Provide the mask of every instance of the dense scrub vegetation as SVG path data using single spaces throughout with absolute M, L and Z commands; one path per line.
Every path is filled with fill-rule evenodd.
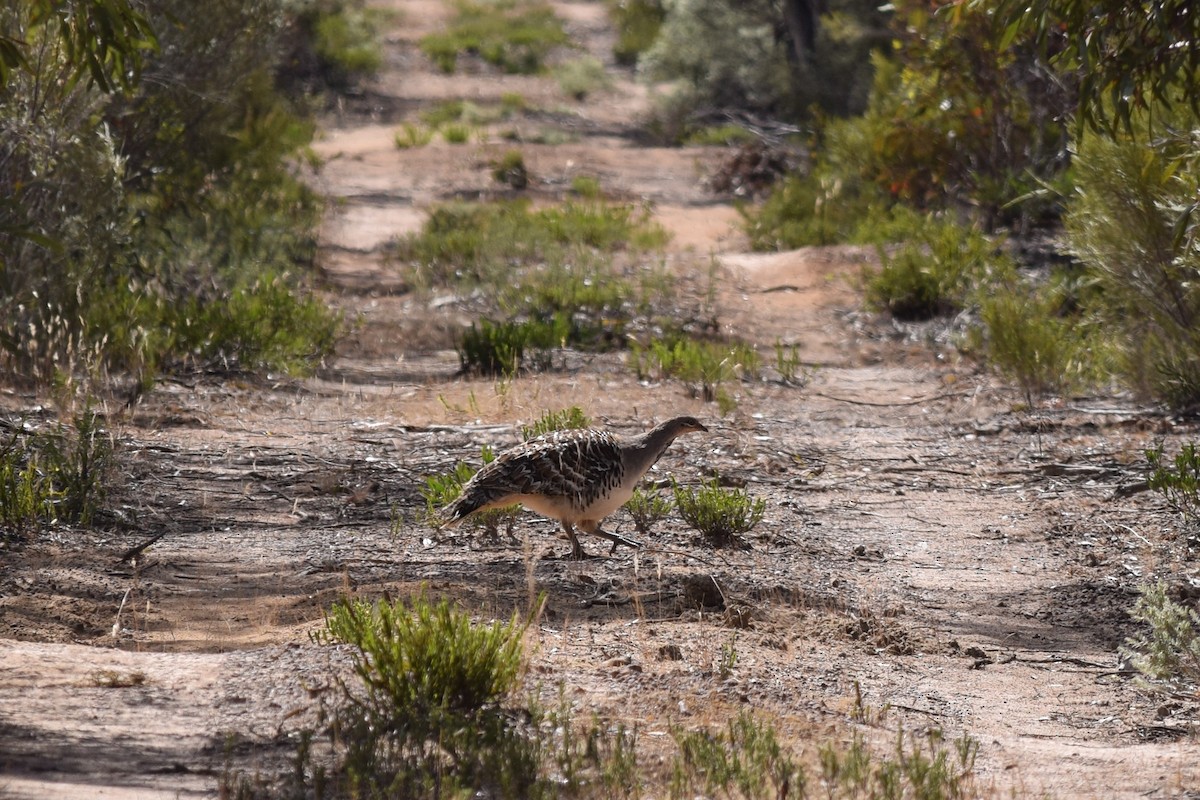
M 310 294 L 304 268 L 312 259 L 318 198 L 297 176 L 297 159 L 313 133 L 308 110 L 296 89 L 343 83 L 378 64 L 368 22 L 356 4 L 339 0 L 222 0 L 216 3 L 163 2 L 144 6 L 120 0 L 95 3 L 40 1 L 7 6 L 0 16 L 0 363 L 8 374 L 46 384 L 123 374 L 145 384 L 161 370 L 188 367 L 304 370 L 329 351 L 339 322 Z
M 763 205 L 744 208 L 746 230 L 759 250 L 848 242 L 878 245 L 885 268 L 866 280 L 869 302 L 906 320 L 951 315 L 973 329 L 960 340 L 977 356 L 1018 383 L 1030 398 L 1119 381 L 1139 395 L 1181 410 L 1200 409 L 1200 348 L 1196 273 L 1200 266 L 1195 178 L 1200 124 L 1200 22 L 1181 0 L 1151 6 L 1057 0 L 988 3 L 959 0 L 891 3 L 886 14 L 845 1 L 827 3 L 806 58 L 799 58 L 789 14 L 818 7 L 803 0 L 746 4 L 681 2 L 646 4 L 661 12 L 657 37 L 647 44 L 643 31 L 655 15 L 626 6 L 615 18 L 631 32 L 621 42 L 642 41 L 637 63 L 649 76 L 676 82 L 658 111 L 658 128 L 682 140 L 713 116 L 767 115 L 778 121 L 759 130 L 800 131 L 789 139 L 768 135 L 768 142 L 801 152 L 801 168 L 783 177 Z M 1006 262 L 1002 252 L 1057 252 L 1057 257 Z M 719 27 L 736 36 L 709 35 Z

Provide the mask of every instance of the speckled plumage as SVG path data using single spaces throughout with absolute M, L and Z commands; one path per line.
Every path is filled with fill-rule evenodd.
M 639 547 L 639 542 L 601 530 L 600 522 L 627 501 L 645 472 L 654 464 L 673 440 L 682 433 L 708 430 L 693 417 L 678 417 L 661 424 L 643 435 L 624 439 L 599 429 L 562 430 L 549 433 L 506 451 L 479 471 L 464 487 L 461 496 L 441 510 L 446 524 L 452 524 L 477 511 L 519 503 L 544 516 L 560 521 L 572 544 L 572 557 L 583 558 L 585 554 L 574 533 L 575 528 L 612 540 L 614 551 L 617 544 Z

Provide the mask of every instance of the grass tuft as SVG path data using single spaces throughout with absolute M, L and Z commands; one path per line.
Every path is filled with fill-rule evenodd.
M 540 419 L 530 425 L 521 427 L 522 438 L 527 441 L 547 433 L 560 430 L 583 429 L 590 427 L 592 422 L 579 406 L 573 406 L 557 411 L 546 411 Z
M 568 44 L 569 40 L 560 20 L 548 4 L 518 0 L 496 0 L 492 2 L 475 2 L 471 0 L 456 0 L 457 14 L 445 31 L 425 36 L 420 40 L 420 48 L 444 73 L 456 72 L 459 56 L 466 54 L 477 55 L 486 62 L 509 74 L 534 74 L 542 71 L 546 58 L 554 49 Z
M 75 417 L 72 427 L 59 424 L 45 431 L 32 430 L 21 424 L 12 425 L 7 436 L 0 443 L 0 524 L 6 532 L 18 534 L 36 534 L 53 523 L 89 525 L 103 505 L 115 464 L 114 445 L 110 434 L 102 428 L 97 414 L 86 411 Z

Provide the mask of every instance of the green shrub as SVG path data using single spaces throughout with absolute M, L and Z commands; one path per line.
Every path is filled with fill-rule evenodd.
M 652 531 L 653 526 L 668 516 L 672 508 L 672 504 L 669 499 L 657 491 L 646 491 L 638 486 L 631 497 L 624 506 L 632 518 L 636 529 L 643 536 L 649 535 Z
M 869 117 L 829 121 L 819 129 L 810 145 L 816 155 L 814 162 L 778 183 L 760 207 L 746 206 L 739 209 L 744 221 L 743 225 L 755 250 L 776 250 L 843 243 L 879 244 L 904 240 L 914 228 L 918 228 L 923 215 L 895 201 L 886 188 L 871 181 L 868 155 L 873 137 L 880 135 L 878 122 Z
M 599 180 L 590 176 L 574 176 L 571 181 L 571 192 L 580 197 L 590 200 L 599 200 L 602 196 L 602 192 Z
M 740 125 L 730 123 L 726 124 L 701 128 L 688 134 L 684 141 L 684 144 L 696 146 L 724 146 L 733 147 L 750 143 L 756 141 L 758 137 L 751 131 Z
M 866 299 L 871 306 L 888 311 L 899 320 L 922 320 L 955 312 L 967 305 L 974 288 L 1007 277 L 1013 269 L 1011 261 L 997 251 L 995 243 L 977 229 L 964 227 L 953 221 L 928 216 L 912 237 L 893 249 L 880 247 L 881 269 L 867 278 Z
M 9 375 L 45 382 L 130 373 L 140 382 L 152 381 L 159 367 L 187 363 L 197 343 L 226 338 L 221 331 L 199 332 L 192 311 L 210 303 L 224 304 L 226 311 L 261 313 L 256 303 L 241 303 L 257 283 L 266 292 L 274 277 L 311 262 L 319 200 L 295 175 L 294 158 L 311 138 L 312 127 L 279 91 L 274 71 L 287 54 L 290 18 L 271 3 L 224 0 L 207 6 L 173 0 L 148 7 L 148 18 L 160 47 L 143 61 L 141 75 L 124 94 L 105 95 L 86 83 L 61 82 L 63 50 L 37 62 L 41 75 L 17 75 L 0 101 L 0 138 L 14 143 L 0 171 L 0 252 L 4 261 L 0 286 L 0 359 Z M 28 18 L 19 13 L 0 18 L 0 36 L 41 36 L 38 31 L 6 27 L 27 25 Z M 309 324 L 311 314 L 276 316 L 274 322 Z M 313 310 L 298 281 L 291 289 L 300 305 Z M 326 342 L 314 341 L 298 349 L 310 353 L 325 352 Z M 283 338 L 303 339 L 306 329 L 281 331 Z M 239 327 L 254 328 L 256 320 L 244 320 Z M 206 318 L 223 323 L 219 313 Z
M 675 378 L 685 382 L 694 396 L 700 397 L 707 402 L 719 401 L 722 395 L 722 384 L 736 378 L 753 379 L 759 375 L 760 361 L 757 351 L 750 345 L 742 342 L 727 343 L 704 341 L 683 337 L 656 339 L 648 348 L 634 347 L 633 359 L 639 379 L 654 377 L 660 379 Z
M 814 59 L 804 43 L 794 41 L 779 5 L 765 0 L 687 0 L 661 4 L 666 12 L 650 46 L 638 58 L 639 71 L 656 81 L 670 82 L 674 88 L 657 110 L 658 128 L 665 139 L 680 142 L 700 121 L 695 110 L 741 110 L 760 116 L 795 121 L 812 116 L 814 109 L 838 116 L 861 112 L 871 85 L 872 64 L 868 54 L 892 38 L 885 33 L 889 13 L 872 4 L 834 1 L 818 27 Z
M 680 751 L 673 763 L 670 791 L 671 798 L 688 798 L 700 793 L 714 797 L 719 793 L 753 800 L 757 798 L 785 798 L 793 791 L 797 797 L 805 797 L 808 778 L 802 765 L 779 743 L 774 726 L 743 710 L 736 718 L 729 721 L 726 730 L 719 732 L 671 730 Z
M 341 769 L 353 796 L 445 797 L 484 792 L 490 796 L 519 797 L 536 788 L 539 781 L 537 753 L 522 734 L 516 718 L 507 713 L 504 704 L 511 699 L 524 668 L 523 637 L 528 624 L 515 615 L 508 623 L 476 624 L 445 600 L 435 603 L 420 596 L 409 603 L 347 600 L 334 605 L 316 638 L 319 643 L 345 642 L 351 646 L 356 685 L 341 682 L 342 702 L 334 720 L 335 740 L 343 749 Z
M 744 544 L 741 535 L 750 531 L 762 520 L 766 510 L 766 501 L 759 498 L 752 498 L 743 490 L 738 489 L 728 490 L 721 488 L 715 480 L 696 489 L 673 484 L 673 491 L 675 504 L 685 522 L 700 533 L 712 546 L 721 547 Z
M 600 61 L 592 56 L 586 56 L 559 64 L 553 71 L 563 93 L 579 101 L 584 100 L 587 96 L 610 88 L 612 82 Z
M 445 142 L 449 144 L 466 144 L 470 139 L 473 129 L 467 125 L 452 123 L 441 127 L 440 131 Z
M 634 316 L 652 313 L 651 296 L 665 293 L 669 286 L 635 283 L 614 265 L 612 254 L 624 250 L 638 252 L 664 244 L 666 232 L 633 206 L 588 202 L 532 210 L 525 201 L 486 204 L 448 204 L 434 209 L 421 232 L 398 241 L 397 256 L 413 265 L 418 283 L 482 285 L 488 288 L 505 318 L 503 322 L 486 321 L 466 332 L 460 347 L 464 368 L 493 375 L 520 366 L 526 352 L 544 367 L 552 350 L 570 345 L 592 350 L 611 349 L 625 344 L 625 327 Z
M 877 758 L 869 751 L 861 733 L 855 732 L 848 745 L 828 741 L 819 748 L 822 787 L 832 797 L 903 797 L 918 800 L 965 800 L 979 796 L 979 788 L 975 786 L 973 778 L 975 760 L 978 752 L 978 742 L 965 735 L 947 744 L 941 730 L 934 727 L 921 736 L 907 736 L 903 730 L 897 732 L 896 744 L 891 757 Z
M 485 318 L 463 332 L 457 347 L 462 372 L 492 376 L 510 376 L 516 374 L 524 361 L 526 345 L 529 339 L 529 324 L 521 322 L 494 322 Z
M 425 36 L 420 41 L 421 50 L 445 73 L 455 72 L 459 55 L 467 53 L 474 54 L 507 73 L 532 74 L 541 71 L 546 58 L 555 48 L 568 44 L 568 39 L 561 22 L 547 4 L 518 0 L 496 0 L 492 2 L 475 2 L 471 0 L 456 0 L 457 14 L 446 31 Z
M 636 64 L 641 54 L 652 46 L 658 34 L 666 14 L 661 0 L 609 0 L 608 4 L 609 14 L 617 30 L 617 41 L 613 49 L 613 53 L 618 63 L 628 67 Z
M 17 534 L 36 534 L 53 523 L 90 525 L 103 505 L 115 465 L 114 445 L 110 434 L 101 428 L 98 415 L 89 410 L 75 416 L 72 427 L 59 424 L 45 431 L 32 430 L 23 424 L 13 424 L 0 442 L 0 528 Z
M 1141 587 L 1139 597 L 1131 613 L 1131 618 L 1149 628 L 1143 635 L 1129 639 L 1119 652 L 1143 678 L 1144 685 L 1169 694 L 1190 696 L 1194 699 L 1200 697 L 1200 612 L 1170 600 L 1165 584 L 1160 583 Z
M 1073 99 L 1069 81 L 1040 78 L 1051 71 L 1028 44 L 1029 39 L 1023 33 L 1007 43 L 997 34 L 990 9 L 978 5 L 937 12 L 917 4 L 896 6 L 894 49 L 888 56 L 873 56 L 874 77 L 869 102 L 860 123 L 867 140 L 861 151 L 859 175 L 893 199 L 921 209 L 971 207 L 986 231 L 1008 223 L 1025 228 L 1054 215 L 1055 209 L 1040 202 L 1038 189 L 1057 180 L 1068 160 L 1063 158 L 1070 140 L 1068 128 Z
M 172 325 L 181 357 L 196 359 L 209 368 L 256 370 L 273 369 L 302 374 L 331 353 L 340 328 L 340 319 L 334 316 L 326 305 L 299 290 L 287 275 L 260 278 L 251 285 L 233 290 L 228 295 L 193 299 L 180 310 Z
M 410 123 L 404 123 L 394 136 L 394 141 L 397 148 L 406 149 L 426 146 L 431 142 L 435 132 L 434 129 Z
M 979 327 L 972 331 L 971 342 L 993 368 L 1020 388 L 1029 403 L 1046 394 L 1071 390 L 1101 379 L 1106 363 L 1105 356 L 1108 346 L 1087 318 L 1068 309 L 1065 299 L 1053 284 L 1037 288 L 1010 281 L 990 285 L 986 292 L 979 292 Z
M 808 382 L 809 374 L 803 370 L 803 362 L 800 356 L 800 345 L 795 343 L 786 346 L 782 341 L 777 340 L 774 346 L 775 356 L 775 366 L 781 380 L 787 384 L 803 386 Z
M 1164 119 L 1148 132 L 1117 142 L 1087 136 L 1076 158 L 1078 190 L 1065 218 L 1069 246 L 1098 284 L 1095 310 L 1102 324 L 1116 336 L 1121 355 L 1118 367 L 1125 382 L 1141 394 L 1182 410 L 1200 408 L 1200 281 L 1195 280 L 1200 263 L 1200 217 L 1194 213 L 1194 201 L 1200 189 L 1200 147 L 1187 134 L 1173 135 L 1171 130 L 1194 130 L 1197 120 L 1180 111 L 1176 118 L 1163 110 Z
M 1150 470 L 1148 481 L 1149 487 L 1163 495 L 1170 506 L 1177 511 L 1190 523 L 1200 522 L 1200 456 L 1194 443 L 1185 443 L 1175 457 L 1173 463 L 1164 461 L 1164 452 L 1161 444 L 1155 448 L 1147 450 L 1145 454 Z
M 382 13 L 374 9 L 365 8 L 361 0 L 320 0 L 310 3 L 313 15 L 311 36 L 313 47 L 333 85 L 346 85 L 358 78 L 376 73 L 383 64 L 380 30 Z M 308 21 L 300 15 L 301 25 Z
M 508 185 L 517 190 L 521 190 L 527 188 L 529 176 L 522 153 L 517 150 L 509 150 L 493 166 L 492 176 L 495 181 Z

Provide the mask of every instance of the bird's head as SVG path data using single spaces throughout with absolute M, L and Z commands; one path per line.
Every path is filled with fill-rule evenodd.
M 663 423 L 662 427 L 671 432 L 671 437 L 673 438 L 686 433 L 697 432 L 707 432 L 708 428 L 692 416 L 680 416 Z

